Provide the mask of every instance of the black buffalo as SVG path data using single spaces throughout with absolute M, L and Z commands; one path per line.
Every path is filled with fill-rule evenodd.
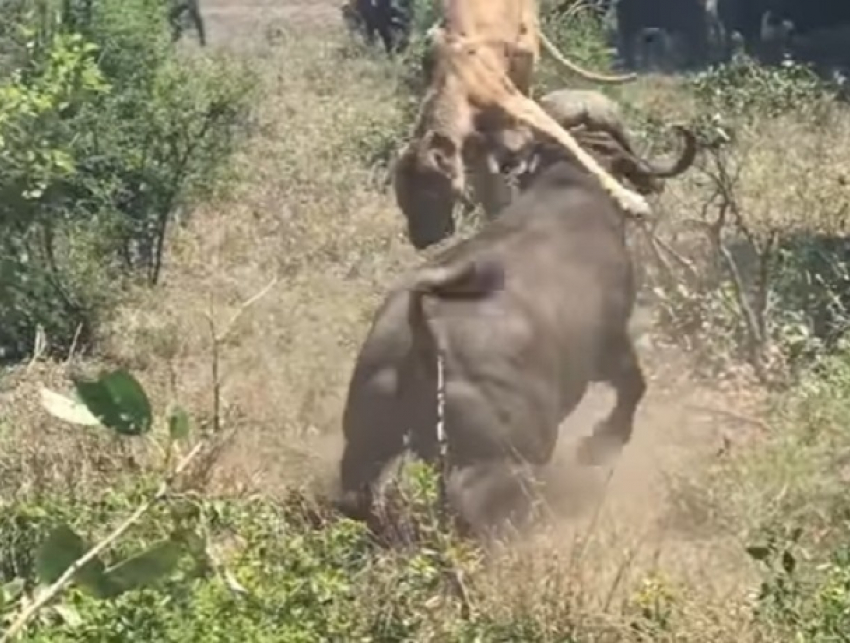
M 358 356 L 350 383 L 343 419 L 344 448 L 340 464 L 341 508 L 350 516 L 368 520 L 372 512 L 373 491 L 387 465 L 407 446 L 416 454 L 432 462 L 436 456 L 438 354 L 444 367 L 445 427 L 448 447 L 449 481 L 479 471 L 505 470 L 512 461 L 542 466 L 550 461 L 557 442 L 559 425 L 578 405 L 591 382 L 610 382 L 618 395 L 612 411 L 579 446 L 579 461 L 589 465 L 605 462 L 630 441 L 635 413 L 647 387 L 627 328 L 637 293 L 625 237 L 626 216 L 590 173 L 552 143 L 541 143 L 520 182 L 521 193 L 504 211 L 472 237 L 445 249 L 394 287 L 377 311 Z M 609 172 L 617 172 L 616 156 L 598 156 Z
M 404 50 L 407 46 L 412 24 L 412 0 L 346 0 L 341 8 L 344 21 L 352 30 L 362 32 L 370 44 L 375 42 L 376 35 L 380 38 L 386 52 L 391 54 Z

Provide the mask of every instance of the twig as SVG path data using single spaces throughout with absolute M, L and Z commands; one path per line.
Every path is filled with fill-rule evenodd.
M 270 292 L 273 287 L 277 284 L 279 277 L 275 276 L 264 288 L 244 302 L 240 306 L 225 326 L 220 335 L 215 336 L 215 340 L 219 342 L 223 341 L 230 332 L 235 324 L 246 310 L 261 299 Z
M 71 581 L 78 571 L 107 549 L 133 526 L 142 516 L 167 495 L 175 479 L 183 472 L 202 449 L 205 443 L 201 440 L 193 448 L 178 464 L 173 471 L 162 483 L 154 495 L 147 501 L 141 505 L 109 535 L 94 546 L 85 554 L 74 562 L 56 581 L 42 592 L 27 608 L 22 611 L 0 640 L 0 643 L 8 643 L 23 630 L 28 622 L 49 602 L 58 596 Z
M 220 344 L 226 339 L 238 320 L 245 311 L 271 291 L 280 278 L 276 275 L 263 289 L 242 303 L 227 323 L 221 333 L 217 332 L 214 320 L 213 310 L 214 306 L 211 296 L 210 301 L 210 309 L 206 316 L 212 341 L 211 352 L 211 374 L 213 386 L 213 434 L 217 435 L 221 433 L 221 380 L 219 367 L 220 359 Z
M 71 345 L 69 348 L 67 357 L 66 364 L 70 363 L 74 357 L 79 341 L 82 331 L 83 327 L 82 323 L 77 325 L 72 341 Z
M 764 365 L 764 350 L 766 338 L 762 334 L 763 325 L 760 321 L 763 311 L 758 311 L 752 304 L 746 290 L 743 277 L 737 263 L 728 248 L 721 242 L 719 246 L 720 255 L 731 275 L 733 290 L 743 317 L 744 324 L 750 339 L 749 344 L 750 362 L 761 382 L 767 382 L 768 378 Z
M 648 238 L 657 255 L 662 261 L 660 253 L 657 249 L 664 250 L 668 255 L 674 259 L 677 264 L 687 271 L 688 275 L 693 281 L 697 280 L 698 271 L 693 262 L 688 259 L 675 250 L 673 247 L 662 239 L 653 231 L 646 226 L 641 226 Z
M 31 359 L 26 368 L 29 370 L 39 361 L 47 349 L 47 343 L 46 334 L 44 328 L 41 324 L 38 323 L 34 340 L 33 353 Z

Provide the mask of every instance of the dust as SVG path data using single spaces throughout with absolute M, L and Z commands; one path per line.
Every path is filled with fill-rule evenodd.
M 748 403 L 679 375 L 674 379 L 663 365 L 655 364 L 648 392 L 638 411 L 632 440 L 608 466 L 587 468 L 577 464 L 575 454 L 579 439 L 592 431 L 595 424 L 609 413 L 614 401 L 613 391 L 604 385 L 593 386 L 575 412 L 564 421 L 553 461 L 531 477 L 531 484 L 525 483 L 537 505 L 537 520 L 501 540 L 515 557 L 517 550 L 531 556 L 569 556 L 571 564 L 592 569 L 591 577 L 583 580 L 583 589 L 595 588 L 603 593 L 625 580 L 623 575 L 661 574 L 680 583 L 698 584 L 706 596 L 728 596 L 752 585 L 752 573 L 737 535 L 725 532 L 719 525 L 707 525 L 681 508 L 677 480 L 687 479 L 698 485 L 701 473 L 724 456 L 724 450 L 745 440 L 752 429 L 745 421 L 733 421 L 733 408 L 745 409 Z M 667 382 L 657 381 L 667 371 Z M 741 410 L 740 417 L 746 419 L 748 411 Z M 682 356 L 672 358 L 680 366 Z M 644 364 L 655 361 L 644 357 Z
M 661 573 L 684 583 L 699 578 L 704 592 L 723 597 L 751 586 L 752 576 L 737 536 L 690 523 L 690 516 L 677 509 L 675 479 L 682 477 L 697 479 L 702 471 L 723 456 L 731 432 L 743 441 L 751 427 L 729 419 L 738 406 L 745 420 L 747 402 L 682 377 L 672 383 L 669 373 L 665 382 L 652 383 L 637 414 L 633 439 L 608 466 L 585 468 L 576 463 L 576 446 L 611 409 L 615 394 L 605 384 L 592 387 L 577 409 L 563 422 L 555 456 L 549 465 L 536 471 L 499 468 L 470 471 L 450 483 L 450 493 L 465 518 L 493 538 L 486 541 L 494 553 L 509 556 L 575 557 L 594 570 L 592 578 L 583 580 L 584 590 L 595 585 L 606 592 L 613 582 L 623 582 L 624 566 L 633 574 Z M 306 436 L 288 442 L 285 448 L 269 452 L 263 477 L 255 483 L 267 493 L 284 492 L 295 483 L 317 498 L 336 497 L 338 463 L 342 448 L 341 431 Z M 261 446 L 241 444 L 234 450 L 235 458 L 245 457 L 246 467 L 256 469 Z M 531 501 L 535 509 L 533 521 L 522 511 Z M 656 366 L 648 378 L 657 380 L 666 369 Z M 496 514 L 504 519 L 492 532 Z M 682 369 L 680 356 L 673 371 Z M 717 416 L 705 411 L 717 409 Z

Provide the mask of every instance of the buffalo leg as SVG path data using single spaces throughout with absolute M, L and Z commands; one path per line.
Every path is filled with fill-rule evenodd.
M 204 21 L 201 15 L 198 0 L 195 0 L 190 4 L 191 8 L 191 14 L 198 34 L 199 44 L 202 46 L 206 46 L 207 42 L 206 37 L 206 33 Z
M 496 533 L 500 527 L 508 525 L 519 527 L 529 523 L 532 516 L 533 490 L 528 487 L 533 483 L 527 469 L 523 470 L 514 464 L 500 458 L 475 462 L 452 471 L 447 482 L 449 500 L 460 525 L 467 533 L 482 536 Z
M 385 467 L 393 458 L 403 451 L 403 439 L 400 432 L 397 436 L 384 436 L 380 439 L 364 440 L 360 437 L 346 440 L 340 465 L 340 481 L 342 494 L 340 499 L 339 508 L 344 514 L 353 519 L 366 520 L 371 516 L 375 484 L 379 481 Z
M 386 53 L 389 55 L 395 54 L 394 50 L 393 33 L 390 25 L 382 22 L 379 26 L 376 27 L 379 37 L 380 37 Z
M 348 400 L 343 419 L 344 446 L 339 466 L 341 493 L 340 510 L 351 518 L 365 520 L 371 514 L 374 490 L 387 464 L 404 450 L 404 428 L 388 425 L 389 418 L 399 417 L 396 405 L 394 382 L 388 374 L 377 374 L 352 396 Z
M 638 406 L 646 391 L 646 382 L 631 339 L 627 336 L 619 336 L 607 346 L 608 354 L 600 374 L 600 380 L 609 382 L 616 391 L 616 403 L 609 416 L 596 426 L 594 432 L 583 440 L 579 447 L 578 456 L 580 463 L 587 465 L 600 465 L 617 453 L 630 441 L 633 430 L 634 418 Z

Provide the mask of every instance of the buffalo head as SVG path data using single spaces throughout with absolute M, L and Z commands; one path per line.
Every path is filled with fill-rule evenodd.
M 665 187 L 662 179 L 672 178 L 685 172 L 694 162 L 698 148 L 696 136 L 688 129 L 680 125 L 674 125 L 673 129 L 681 136 L 684 142 L 683 150 L 678 157 L 666 162 L 655 161 L 642 158 L 635 153 L 628 144 L 624 144 L 623 138 L 604 130 L 593 130 L 583 126 L 573 129 L 573 134 L 581 145 L 595 156 L 600 163 L 614 176 L 619 180 L 627 180 L 640 193 L 644 195 L 661 193 Z M 528 158 L 517 165 L 516 179 L 521 190 L 527 188 L 540 173 L 554 163 L 565 160 L 571 160 L 565 150 L 554 142 L 546 141 L 536 141 L 526 153 Z

